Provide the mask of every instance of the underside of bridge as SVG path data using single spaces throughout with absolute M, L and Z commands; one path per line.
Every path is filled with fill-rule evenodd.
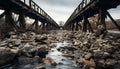
M 52 30 L 59 29 L 59 27 L 57 23 L 42 9 L 33 1 L 31 0 L 29 0 L 29 4 L 26 3 L 26 0 L 22 1 L 23 0 L 0 0 L 0 9 L 5 11 L 1 14 L 0 13 L 0 18 L 4 18 L 4 24 L 2 26 L 3 29 L 1 30 L 5 32 L 3 33 L 6 33 L 10 31 L 15 31 L 24 32 L 28 30 L 35 31 L 37 33 L 39 33 L 41 29 L 42 30 Z M 27 29 L 26 17 L 28 17 L 34 20 L 34 21 Z M 16 14 L 19 17 L 15 17 Z M 41 24 L 38 23 L 41 22 Z
M 120 29 L 120 27 L 112 17 L 108 11 L 109 9 L 116 8 L 119 4 L 120 6 L 120 0 L 82 0 L 82 1 L 79 5 L 74 11 L 67 21 L 66 22 L 64 26 L 64 29 L 75 31 L 74 30 L 78 31 L 76 30 L 80 30 L 84 32 L 90 31 L 88 32 L 94 32 L 96 31 L 101 32 L 97 30 L 101 29 L 100 28 L 104 30 L 105 32 L 106 28 L 105 18 L 108 16 L 116 26 L 118 29 L 119 31 Z M 92 25 L 95 25 L 96 27 L 97 28 L 92 28 Z M 90 20 L 95 21 L 91 23 L 90 24 Z

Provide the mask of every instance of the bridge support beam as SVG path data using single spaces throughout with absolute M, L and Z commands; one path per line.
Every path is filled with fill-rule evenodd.
M 46 26 L 46 30 L 50 30 L 49 26 L 51 25 L 47 23 Z
M 93 33 L 94 32 L 92 27 L 88 19 L 88 17 L 87 19 L 84 15 L 83 17 L 83 21 L 82 30 L 83 32 L 87 32 L 88 29 L 88 31 Z
M 99 16 L 98 20 L 99 18 L 98 23 L 98 27 L 96 32 L 96 36 L 99 37 L 99 35 L 102 39 L 103 38 L 106 36 L 107 31 L 105 21 L 106 16 L 106 12 L 102 10 L 99 10 L 99 15 L 97 16 Z
M 78 25 L 79 27 L 78 22 L 76 22 L 75 25 L 76 25 L 75 30 L 78 31 Z
M 74 26 L 75 28 L 74 23 L 72 23 L 72 28 L 71 28 L 73 32 L 74 30 Z
M 69 27 L 68 27 L 71 32 L 72 30 L 72 24 L 69 24 Z
M 120 27 L 117 23 L 112 17 L 108 11 L 107 10 L 107 14 L 108 16 L 114 24 L 118 29 L 120 32 Z
M 42 30 L 45 31 L 45 27 L 46 23 L 42 23 Z
M 5 26 L 7 30 L 8 28 L 8 31 L 12 31 L 10 30 L 14 31 L 18 31 L 18 28 L 12 16 L 12 12 L 9 10 L 5 10 Z
M 82 29 L 83 32 L 87 32 L 87 19 L 84 15 L 83 18 Z
M 71 28 L 71 24 L 70 23 L 67 27 L 67 31 L 68 29 L 70 32 Z
M 23 31 L 26 31 L 26 27 L 25 16 L 22 11 L 19 16 L 20 25 L 20 29 Z
M 103 26 L 106 31 L 106 29 L 105 19 L 106 17 L 106 12 L 102 10 L 100 10 L 99 13 L 99 24 L 97 24 Z
M 38 20 L 35 20 L 35 32 L 38 33 L 39 31 L 39 29 Z
M 88 28 L 87 28 L 89 32 L 93 33 L 94 32 L 92 27 L 88 19 L 86 19 L 86 21 Z
M 79 30 L 82 30 L 82 27 L 80 23 L 78 23 Z

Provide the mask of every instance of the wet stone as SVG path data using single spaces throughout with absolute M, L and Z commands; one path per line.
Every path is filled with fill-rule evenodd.
M 56 66 L 57 64 L 51 57 L 47 57 L 44 59 L 44 63 L 46 63 L 48 65 L 52 66 Z
M 89 59 L 93 56 L 92 55 L 91 53 L 87 53 L 84 57 L 86 58 L 84 59 Z

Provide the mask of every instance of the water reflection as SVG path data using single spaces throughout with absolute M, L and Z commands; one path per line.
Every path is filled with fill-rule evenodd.
M 78 65 L 76 65 L 74 60 L 72 58 L 63 56 L 62 52 L 58 51 L 57 49 L 61 47 L 68 46 L 72 46 L 72 43 L 67 43 L 69 42 L 65 41 L 62 43 L 52 43 L 57 46 L 53 48 L 49 51 L 48 55 L 45 56 L 47 57 L 51 57 L 58 65 L 54 67 L 55 66 L 50 66 L 46 65 L 46 69 L 80 69 L 80 68 L 76 66 Z

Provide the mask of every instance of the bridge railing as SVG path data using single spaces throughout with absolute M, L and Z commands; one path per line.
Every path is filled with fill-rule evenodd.
M 45 19 L 49 19 L 51 22 L 55 22 L 45 11 L 41 8 L 32 0 L 21 0 L 22 2 L 29 6 L 29 7 L 37 12 L 43 16 L 47 18 Z
M 82 0 L 82 1 L 74 11 L 67 21 L 71 20 L 75 15 L 79 12 L 87 5 L 93 1 L 94 0 Z

